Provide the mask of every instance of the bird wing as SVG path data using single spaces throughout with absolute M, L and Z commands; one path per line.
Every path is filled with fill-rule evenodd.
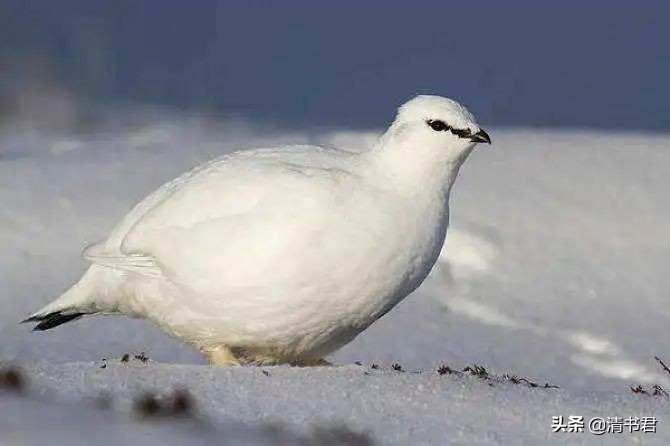
M 94 245 L 84 250 L 83 257 L 87 260 L 98 265 L 114 269 L 135 273 L 149 277 L 162 277 L 163 274 L 161 268 L 153 257 L 149 255 L 137 253 L 133 253 L 128 255 L 120 253 L 95 253 L 96 249 L 101 245 Z
M 266 283 L 277 283 L 301 273 L 295 270 L 295 262 L 280 261 L 293 253 L 309 257 L 315 242 L 328 225 L 328 204 L 333 198 L 333 185 L 349 174 L 329 157 L 320 152 L 310 154 L 311 165 L 305 165 L 304 156 L 309 150 L 302 149 L 287 153 L 284 149 L 281 155 L 271 151 L 245 152 L 217 160 L 188 173 L 165 185 L 138 205 L 122 222 L 105 243 L 90 248 L 85 254 L 86 258 L 98 264 L 151 277 L 162 276 L 200 292 L 216 292 L 225 287 L 255 287 L 260 274 Z

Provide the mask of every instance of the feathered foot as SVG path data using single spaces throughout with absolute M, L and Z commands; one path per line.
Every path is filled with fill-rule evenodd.
M 228 347 L 224 346 L 219 346 L 212 349 L 202 350 L 210 365 L 217 366 L 237 366 L 241 365 L 239 360 L 232 352 Z
M 322 358 L 317 358 L 315 359 L 307 359 L 299 360 L 292 364 L 299 367 L 317 367 L 332 366 L 332 363 Z

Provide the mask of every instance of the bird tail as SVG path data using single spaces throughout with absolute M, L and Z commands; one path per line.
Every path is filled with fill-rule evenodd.
M 73 312 L 68 312 L 57 311 L 49 313 L 37 314 L 33 315 L 20 322 L 23 323 L 35 322 L 37 323 L 33 329 L 33 331 L 41 331 L 50 329 L 73 320 L 78 319 L 86 314 L 90 314 L 91 313 Z
M 105 268 L 93 265 L 79 281 L 57 299 L 26 318 L 20 323 L 36 323 L 34 331 L 48 330 L 68 322 L 76 320 L 86 315 L 90 315 L 102 312 L 109 312 L 103 302 L 102 295 L 98 291 L 98 283 L 106 283 L 105 289 L 109 291 L 114 289 L 110 280 L 112 272 Z

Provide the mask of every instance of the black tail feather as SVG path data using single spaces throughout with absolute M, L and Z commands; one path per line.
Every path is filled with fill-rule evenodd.
M 87 313 L 70 313 L 64 314 L 61 312 L 54 312 L 41 316 L 35 316 L 27 319 L 21 322 L 39 322 L 33 329 L 33 331 L 41 331 L 48 330 L 65 323 L 78 319 Z

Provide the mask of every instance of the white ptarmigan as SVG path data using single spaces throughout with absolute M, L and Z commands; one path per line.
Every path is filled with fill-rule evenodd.
M 85 249 L 84 256 L 92 264 L 82 278 L 63 295 L 24 321 L 37 323 L 35 330 L 45 330 L 86 315 L 101 314 L 147 318 L 172 336 L 197 347 L 214 364 L 325 364 L 324 357 L 346 344 L 422 284 L 439 255 L 449 223 L 449 193 L 460 168 L 476 143 L 491 141 L 462 104 L 440 96 L 417 96 L 399 108 L 396 119 L 372 149 L 355 153 L 313 146 L 294 146 L 238 152 L 207 162 L 161 187 L 133 208 L 105 241 Z

